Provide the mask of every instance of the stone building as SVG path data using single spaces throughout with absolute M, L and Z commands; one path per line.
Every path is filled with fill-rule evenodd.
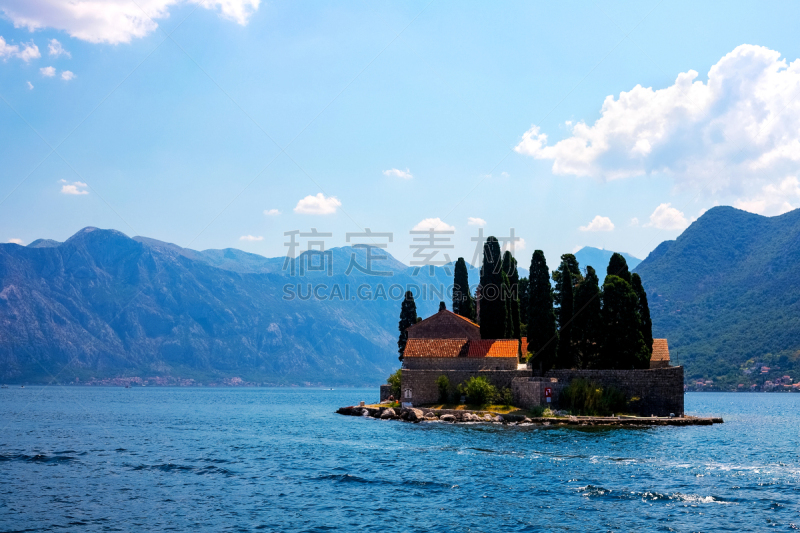
M 527 340 L 502 339 L 490 340 L 480 338 L 480 325 L 445 309 L 408 328 L 408 337 L 403 360 L 401 378 L 401 401 L 413 405 L 433 404 L 439 401 L 437 378 L 445 375 L 453 388 L 474 376 L 484 376 L 498 389 L 511 388 L 516 406 L 529 408 L 546 404 L 545 389 L 550 389 L 553 405 L 557 407 L 558 392 L 574 379 L 583 378 L 604 386 L 613 386 L 625 392 L 628 397 L 634 399 L 631 406 L 645 415 L 683 415 L 683 367 L 669 367 L 669 352 L 666 339 L 654 339 L 650 369 L 630 370 L 551 370 L 543 376 L 518 361 L 523 348 L 527 353 Z

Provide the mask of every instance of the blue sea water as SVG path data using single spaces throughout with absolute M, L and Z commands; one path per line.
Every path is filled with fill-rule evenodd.
M 696 393 L 686 395 L 687 413 L 724 416 L 725 424 L 706 427 L 588 429 L 406 423 L 335 415 L 336 407 L 376 398 L 377 390 L 102 388 L 50 386 L 0 389 L 0 529 L 7 531 L 433 531 L 474 532 L 558 530 L 563 531 L 697 531 L 790 530 L 800 528 L 800 394 Z

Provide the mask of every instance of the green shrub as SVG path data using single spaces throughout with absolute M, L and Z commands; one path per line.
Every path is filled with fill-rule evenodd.
M 401 392 L 401 368 L 396 371 L 387 378 L 387 382 L 391 387 L 391 393 L 395 399 L 399 401 Z
M 507 407 L 513 405 L 513 395 L 511 389 L 506 386 L 498 391 L 494 400 L 495 403 Z
M 446 375 L 442 375 L 438 377 L 436 382 L 438 390 L 439 396 L 439 401 L 445 404 L 448 400 L 450 391 L 450 382 Z
M 484 376 L 476 376 L 471 378 L 466 382 L 459 385 L 459 392 L 467 397 L 467 404 L 478 405 L 484 405 L 490 402 L 496 395 L 496 389 Z
M 595 383 L 582 379 L 575 379 L 559 393 L 559 404 L 561 408 L 570 411 L 573 415 L 596 416 L 606 416 L 616 413 L 625 411 L 628 402 L 625 394 L 614 387 L 601 387 Z

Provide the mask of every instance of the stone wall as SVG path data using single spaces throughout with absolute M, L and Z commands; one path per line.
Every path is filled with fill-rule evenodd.
M 630 404 L 632 412 L 645 416 L 667 416 L 673 412 L 677 417 L 684 414 L 683 367 L 629 370 L 554 370 L 547 372 L 543 378 L 517 379 L 512 386 L 515 402 L 518 406 L 528 408 L 545 405 L 544 389 L 547 385 L 553 389 L 553 405 L 558 408 L 558 392 L 574 379 L 581 378 L 594 382 L 601 386 L 613 386 L 624 392 L 629 399 L 639 398 Z
M 459 371 L 516 370 L 518 363 L 518 357 L 409 357 L 404 359 L 402 365 L 404 374 L 407 370 L 436 370 Z
M 378 401 L 382 402 L 388 400 L 388 399 L 391 394 L 391 385 L 387 384 L 383 384 L 385 385 L 380 385 L 380 400 Z
M 530 375 L 530 371 L 508 370 L 447 370 L 403 369 L 401 376 L 401 401 L 411 403 L 415 406 L 438 403 L 439 399 L 438 387 L 436 381 L 440 376 L 445 375 L 453 388 L 474 376 L 485 376 L 494 386 L 499 389 L 511 386 L 514 379 L 520 377 Z M 516 358 L 514 358 L 514 367 L 516 367 Z

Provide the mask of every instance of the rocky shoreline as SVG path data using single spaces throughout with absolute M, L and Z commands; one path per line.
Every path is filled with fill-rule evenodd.
M 723 419 L 716 417 L 701 418 L 688 416 L 678 417 L 635 417 L 631 416 L 609 417 L 590 417 L 578 416 L 556 417 L 529 417 L 519 414 L 505 414 L 489 411 L 457 410 L 422 408 L 401 408 L 361 406 L 340 407 L 335 413 L 343 415 L 366 417 L 384 420 L 397 420 L 411 422 L 480 423 L 489 423 L 509 425 L 578 426 L 680 426 L 708 425 L 723 423 Z

